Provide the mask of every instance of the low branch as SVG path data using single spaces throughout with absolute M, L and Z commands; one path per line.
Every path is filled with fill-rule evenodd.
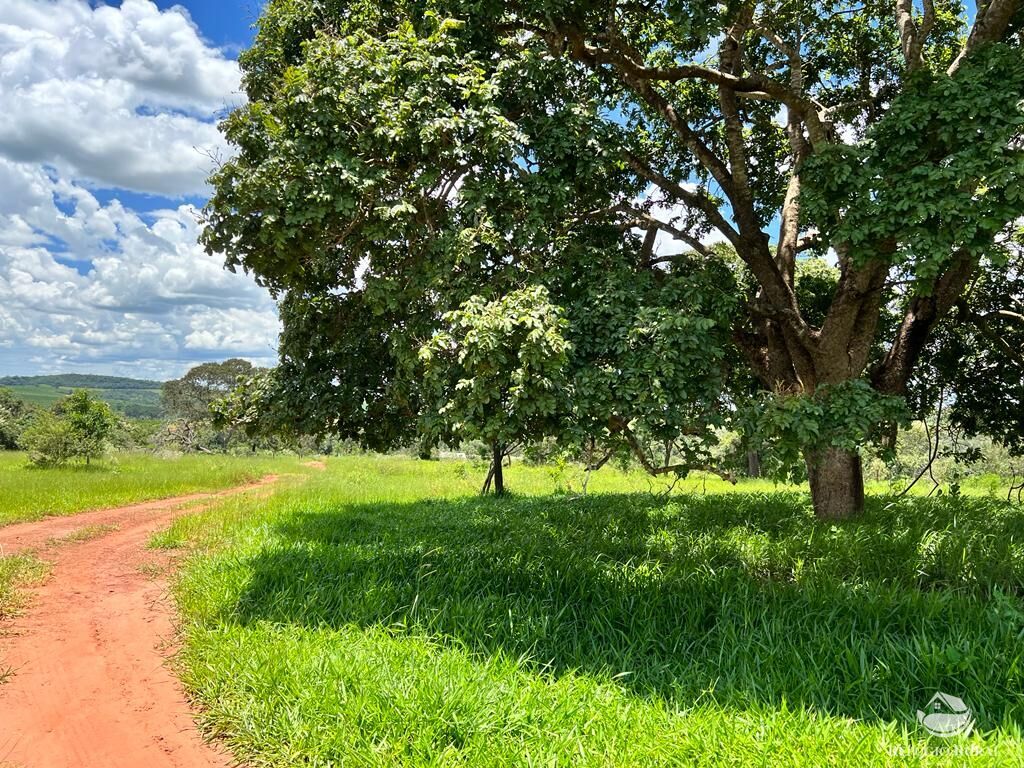
M 623 423 L 619 430 L 627 442 L 636 458 L 650 475 L 657 476 L 673 473 L 680 473 L 694 471 L 703 471 L 714 474 L 735 485 L 736 481 L 732 473 L 707 465 L 697 465 L 686 463 L 659 466 L 654 464 L 645 452 L 639 441 L 628 425 Z
M 604 467 L 607 463 L 615 454 L 615 450 L 611 449 L 596 462 L 589 462 L 586 466 L 587 471 L 597 471 Z

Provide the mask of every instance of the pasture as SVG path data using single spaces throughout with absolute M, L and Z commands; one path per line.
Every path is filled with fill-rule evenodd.
M 736 486 L 696 477 L 668 492 L 641 476 L 606 470 L 594 475 L 585 498 L 564 471 L 516 466 L 510 472 L 511 497 L 479 498 L 479 470 L 462 463 L 354 456 L 329 460 L 327 471 L 264 499 L 233 499 L 178 521 L 152 543 L 191 551 L 176 586 L 185 645 L 176 663 L 208 731 L 253 766 L 760 765 L 816 766 L 939 765 L 1019 765 L 1024 748 L 1024 510 L 985 495 L 930 499 L 871 495 L 864 517 L 834 525 L 815 520 L 806 493 L 751 480 Z M 978 720 L 973 736 L 948 740 L 930 737 L 918 727 L 914 715 L 939 690 L 964 697 Z
M 212 456 L 194 455 L 163 457 L 146 454 L 117 454 L 91 466 L 80 465 L 43 469 L 30 467 L 26 453 L 0 452 L 0 526 L 55 515 L 68 515 L 83 511 L 230 487 L 258 479 L 268 473 L 280 471 L 297 471 L 300 460 L 284 457 L 250 456 Z

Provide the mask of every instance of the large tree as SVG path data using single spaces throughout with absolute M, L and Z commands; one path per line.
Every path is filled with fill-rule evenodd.
M 270 0 L 254 45 L 241 59 L 249 101 L 223 124 L 238 155 L 216 172 L 204 243 L 281 294 L 299 329 L 282 351 L 305 408 L 363 379 L 356 420 L 374 406 L 407 423 L 419 413 L 417 353 L 446 313 L 477 294 L 489 300 L 525 285 L 542 284 L 568 313 L 570 330 L 591 324 L 570 364 L 582 406 L 575 427 L 637 448 L 638 436 L 706 438 L 723 412 L 711 390 L 713 371 L 663 378 L 664 341 L 679 338 L 685 351 L 702 347 L 726 369 L 721 333 L 726 332 L 778 414 L 760 420 L 803 452 L 819 516 L 848 517 L 863 505 L 859 449 L 903 394 L 929 340 L 979 272 L 999 272 L 1001 241 L 1024 209 L 1022 12 L 1018 0 L 982 2 L 972 16 L 953 1 L 652 3 L 461 0 L 368 3 L 337 0 Z M 827 302 L 801 303 L 796 277 L 798 258 L 814 252 L 834 259 L 839 273 Z M 713 279 L 722 251 L 704 245 L 712 234 L 730 244 L 739 261 L 737 280 Z M 351 351 L 362 333 L 379 359 L 332 368 L 329 347 Z M 602 351 L 588 345 L 616 336 L 614 322 L 634 329 Z M 666 236 L 686 246 L 688 256 L 673 256 L 658 244 Z M 311 317 L 340 317 L 345 325 L 308 325 Z
M 220 362 L 207 362 L 191 368 L 182 378 L 165 382 L 161 390 L 161 400 L 165 414 L 173 421 L 168 427 L 169 437 L 186 451 L 207 450 L 208 443 L 226 452 L 232 439 L 232 425 L 224 424 L 221 429 L 214 429 L 214 404 L 229 395 L 242 380 L 255 374 L 257 370 L 248 360 L 235 358 Z

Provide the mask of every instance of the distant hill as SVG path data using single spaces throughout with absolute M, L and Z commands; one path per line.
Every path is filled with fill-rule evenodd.
M 160 398 L 161 382 L 128 378 L 82 374 L 62 374 L 47 376 L 22 376 L 0 377 L 0 387 L 9 388 L 19 397 L 27 402 L 44 407 L 49 407 L 75 389 L 88 389 L 115 409 L 126 416 L 134 418 L 158 418 L 162 412 Z

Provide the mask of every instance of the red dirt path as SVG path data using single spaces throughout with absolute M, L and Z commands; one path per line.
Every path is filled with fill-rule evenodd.
M 165 576 L 153 578 L 152 573 L 166 573 L 172 557 L 146 548 L 149 537 L 185 511 L 184 504 L 252 490 L 278 480 L 270 475 L 259 482 L 216 494 L 200 494 L 0 528 L 0 553 L 45 547 L 48 541 L 88 527 L 117 525 L 118 529 L 82 542 L 64 543 L 41 553 L 55 564 L 50 578 L 33 593 L 30 608 L 15 620 L 0 623 L 0 672 L 10 666 L 14 675 L 0 686 L 0 765 L 4 768 L 224 768 L 232 764 L 229 757 L 201 740 L 180 684 L 165 664 L 174 642 L 173 608 L 168 597 Z

